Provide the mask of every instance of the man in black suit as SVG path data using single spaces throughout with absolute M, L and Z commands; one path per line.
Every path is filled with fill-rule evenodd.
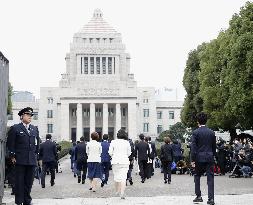
M 148 143 L 144 141 L 144 137 L 145 138 L 143 134 L 140 134 L 139 137 L 141 141 L 136 145 L 135 150 L 135 158 L 139 157 L 138 158 L 138 165 L 139 165 L 141 180 L 142 178 L 141 182 L 144 183 L 147 176 L 147 165 L 148 159 L 150 155 L 150 150 L 149 145 Z
M 151 137 L 149 135 L 148 140 L 148 142 L 151 146 L 152 152 L 151 150 L 150 157 L 152 161 L 151 173 L 153 177 L 154 174 L 154 167 L 153 162 L 156 156 L 157 156 L 157 152 L 156 148 L 155 143 L 151 141 Z
M 31 123 L 31 119 L 33 115 L 33 108 L 28 107 L 19 111 L 18 115 L 19 115 L 22 122 L 18 124 L 13 125 L 8 132 L 7 145 L 12 162 L 15 166 L 15 203 L 19 205 L 23 204 L 24 205 L 30 205 L 32 200 L 30 195 L 34 177 L 34 170 L 37 163 L 37 155 L 39 151 L 39 133 L 38 128 L 30 124 Z
M 87 169 L 87 159 L 88 157 L 86 151 L 86 147 L 85 138 L 82 136 L 80 139 L 80 143 L 77 144 L 75 148 L 75 155 L 77 172 L 78 179 L 78 183 L 80 183 L 81 181 L 82 180 L 82 184 L 84 184 L 86 179 Z M 81 172 L 83 172 L 82 175 L 82 179 L 81 178 Z
M 195 190 L 196 198 L 192 201 L 195 202 L 203 202 L 203 200 L 201 196 L 200 183 L 200 176 L 206 172 L 207 177 L 208 191 L 208 199 L 207 204 L 215 205 L 214 204 L 214 174 L 213 170 L 214 162 L 214 158 L 216 154 L 216 140 L 215 133 L 211 130 L 205 126 L 205 125 L 207 121 L 207 116 L 206 114 L 202 112 L 197 115 L 197 120 L 199 128 L 194 131 L 192 135 L 192 139 L 191 150 L 192 166 L 195 167 L 195 176 L 194 174 Z
M 56 162 L 57 152 L 56 144 L 50 140 L 52 138 L 51 134 L 47 134 L 46 137 L 46 141 L 40 145 L 40 150 L 39 154 L 40 162 L 42 161 L 42 167 L 41 180 L 41 184 L 42 188 L 45 188 L 45 178 L 47 170 L 49 169 L 51 175 L 51 179 L 50 182 L 52 187 L 55 183 L 54 181 L 55 179 L 55 166 Z

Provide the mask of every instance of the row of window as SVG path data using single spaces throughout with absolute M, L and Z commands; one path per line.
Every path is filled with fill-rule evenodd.
M 81 74 L 115 74 L 115 57 L 81 57 Z
M 145 117 L 149 117 L 149 109 L 143 109 L 143 116 Z M 169 111 L 169 119 L 174 119 L 175 115 L 174 117 L 174 111 Z M 157 111 L 157 119 L 162 119 L 162 111 Z
M 98 117 L 102 117 L 102 108 L 96 108 L 95 111 L 95 116 Z M 90 115 L 90 108 L 84 108 L 83 111 L 83 116 L 85 117 L 89 117 Z M 114 116 L 114 108 L 108 108 L 108 116 L 110 117 Z M 121 113 L 122 117 L 126 117 L 126 108 L 122 108 L 121 111 Z M 72 117 L 76 117 L 76 115 L 77 109 L 75 108 L 73 108 L 71 113 L 72 115 Z
M 108 43 L 113 43 L 113 40 L 115 39 L 111 38 L 83 38 L 83 42 L 86 43 L 101 43 L 99 42 L 105 43 L 110 42 Z

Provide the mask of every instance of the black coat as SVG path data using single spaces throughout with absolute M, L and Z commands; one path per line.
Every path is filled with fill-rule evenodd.
M 139 156 L 138 157 L 138 161 L 147 160 L 148 160 L 148 159 L 150 155 L 150 153 L 149 144 L 143 141 L 140 141 L 137 145 L 136 143 L 135 150 L 135 157 Z
M 78 162 L 79 161 L 87 162 L 87 158 L 88 158 L 86 151 L 86 143 L 84 142 L 80 142 L 82 143 L 77 144 L 75 148 L 75 158 Z
M 205 126 L 201 126 L 193 132 L 191 142 L 192 140 L 191 147 L 191 153 L 192 161 L 197 162 L 213 162 L 214 160 L 214 156 L 216 156 L 216 140 L 215 133 L 211 130 Z
M 157 156 L 157 151 L 156 150 L 155 143 L 154 142 L 150 142 L 148 143 L 152 146 L 151 147 L 152 150 L 150 154 L 150 158 L 153 159 Z
M 40 141 L 38 128 L 32 125 L 30 125 L 29 131 L 31 132 L 29 134 L 25 127 L 22 123 L 18 123 L 20 124 L 16 124 L 11 127 L 8 133 L 7 143 L 7 147 L 10 153 L 10 157 L 15 157 L 17 166 L 18 165 L 32 165 L 36 166 L 37 164 L 37 155 L 39 151 L 39 143 Z
M 168 144 L 165 144 L 161 146 L 161 152 L 160 157 L 161 161 L 167 161 L 172 162 L 173 160 L 173 152 L 172 145 Z
M 57 151 L 56 144 L 50 140 L 46 140 L 45 142 L 40 145 L 40 151 L 39 156 L 41 157 L 39 157 L 42 162 L 55 162 L 56 160 L 57 155 Z

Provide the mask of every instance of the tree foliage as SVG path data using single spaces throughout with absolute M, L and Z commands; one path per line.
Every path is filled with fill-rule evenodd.
M 238 123 L 245 129 L 252 129 L 253 121 L 253 3 L 248 2 L 241 9 L 239 14 L 234 14 L 230 22 L 228 29 L 220 32 L 217 38 L 207 43 L 200 46 L 192 52 L 190 52 L 186 65 L 183 82 L 185 88 L 187 93 L 181 115 L 182 122 L 189 127 L 195 127 L 191 116 L 202 110 L 209 115 L 208 125 L 213 128 L 221 128 L 225 130 L 233 130 Z
M 164 137 L 167 137 L 169 135 L 171 136 L 171 140 L 176 140 L 178 139 L 182 141 L 183 142 L 185 141 L 184 136 L 184 135 L 187 131 L 185 126 L 181 122 L 177 122 L 177 123 L 171 126 L 169 130 L 163 131 L 159 136 L 159 141 L 163 141 Z

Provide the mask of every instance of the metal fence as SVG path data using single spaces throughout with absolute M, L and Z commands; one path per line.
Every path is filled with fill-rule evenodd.
M 2 200 L 4 193 L 4 189 L 5 169 L 5 147 L 6 137 L 7 117 L 7 113 L 8 95 L 8 91 L 9 71 L 9 62 L 0 51 L 0 204 L 2 204 Z

